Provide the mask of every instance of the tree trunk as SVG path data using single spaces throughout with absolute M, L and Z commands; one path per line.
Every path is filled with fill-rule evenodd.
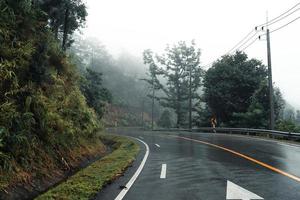
M 66 48 L 66 45 L 68 37 L 68 31 L 69 15 L 69 9 L 67 6 L 65 13 L 64 28 L 63 35 L 62 48 L 65 52 Z
M 176 72 L 176 87 L 177 97 L 176 101 L 177 99 L 176 105 L 177 103 L 176 107 L 177 121 L 176 128 L 180 128 L 181 116 L 181 111 L 180 92 L 179 83 L 179 79 L 178 72 Z
M 55 22 L 53 26 L 53 30 L 55 38 L 56 39 L 58 39 L 58 33 L 59 29 L 58 22 Z

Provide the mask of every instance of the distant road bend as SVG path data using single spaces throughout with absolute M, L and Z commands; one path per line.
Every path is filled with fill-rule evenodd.
M 127 170 L 124 177 L 122 177 L 107 187 L 97 195 L 97 199 L 106 200 L 110 199 L 125 200 L 172 200 L 176 199 L 191 200 L 223 200 L 236 199 L 249 200 L 253 199 L 278 200 L 300 200 L 300 145 L 286 143 L 277 141 L 244 136 L 206 133 L 171 132 L 157 132 L 130 130 L 117 130 L 116 133 L 136 138 L 140 144 L 142 150 L 133 166 Z M 139 174 L 137 176 L 137 170 L 141 170 Z M 120 197 L 120 192 L 125 194 Z M 123 190 L 120 186 L 126 186 Z

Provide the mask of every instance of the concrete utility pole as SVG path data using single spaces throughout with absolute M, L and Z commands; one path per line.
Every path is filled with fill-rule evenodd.
M 273 90 L 272 74 L 271 59 L 270 39 L 270 33 L 268 27 L 267 30 L 267 50 L 268 68 L 268 74 L 269 90 L 269 94 L 270 112 L 270 121 L 269 128 L 272 130 L 274 130 L 275 125 L 274 108 Z

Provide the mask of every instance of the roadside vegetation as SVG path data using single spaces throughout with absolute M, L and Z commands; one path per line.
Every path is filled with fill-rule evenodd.
M 243 52 L 238 51 L 231 55 L 226 55 L 214 62 L 210 68 L 204 71 L 200 63 L 200 51 L 193 41 L 189 44 L 184 42 L 180 42 L 172 47 L 167 47 L 164 54 L 160 55 L 155 54 L 150 50 L 144 50 L 144 61 L 149 67 L 146 81 L 150 87 L 152 92 L 148 96 L 154 101 L 159 103 L 165 110 L 158 121 L 159 127 L 168 127 L 187 128 L 190 120 L 192 123 L 192 127 L 211 127 L 210 119 L 216 115 L 218 127 L 232 127 L 269 129 L 269 99 L 267 69 L 260 60 L 251 59 Z M 283 98 L 279 88 L 275 87 L 274 93 L 276 129 L 282 131 L 299 132 L 300 120 L 300 111 L 295 112 L 292 108 L 288 109 L 288 105 Z M 192 108 L 189 114 L 190 103 Z M 191 120 L 188 118 L 191 114 Z M 167 111 L 172 113 L 167 114 Z
M 76 59 L 76 64 L 78 67 L 79 71 L 85 72 L 87 69 L 99 74 L 101 74 L 102 86 L 110 91 L 112 98 L 110 99 L 108 104 L 104 103 L 105 116 L 103 114 L 102 122 L 107 126 L 113 127 L 134 126 L 140 126 L 149 127 L 151 123 L 151 113 L 152 105 L 151 100 L 146 96 L 149 94 L 150 90 L 149 86 L 142 80 L 145 76 L 146 71 L 146 67 L 143 63 L 142 59 L 126 52 L 122 52 L 117 56 L 112 56 L 101 42 L 94 38 L 88 38 L 84 39 L 77 35 L 73 44 L 69 51 Z M 154 108 L 154 116 L 156 122 L 160 115 L 160 108 L 158 103 L 155 103 Z
M 54 177 L 59 178 L 63 174 L 76 167 L 85 159 L 105 154 L 105 147 L 95 134 L 104 128 L 101 122 L 103 101 L 109 101 L 109 97 L 98 98 L 99 94 L 95 93 L 95 88 L 101 87 L 100 77 L 87 70 L 88 75 L 79 72 L 72 59 L 66 51 L 73 41 L 72 36 L 73 32 L 84 25 L 86 14 L 85 5 L 80 1 L 67 0 L 59 1 L 35 1 L 22 0 L 18 1 L 0 1 L 0 118 L 0 194 L 6 195 L 20 187 L 29 192 L 35 188 L 39 188 L 43 182 Z M 106 96 L 110 96 L 109 92 L 103 88 Z M 93 85 L 88 81 L 97 82 Z M 37 180 L 41 181 L 36 185 Z
M 56 187 L 50 190 L 44 194 L 35 199 L 37 200 L 50 199 L 78 199 L 85 200 L 92 199 L 106 184 L 110 183 L 117 178 L 122 175 L 125 170 L 131 165 L 137 155 L 139 151 L 139 147 L 136 143 L 129 139 L 124 137 L 108 135 L 103 135 L 99 138 L 108 142 L 113 143 L 113 152 L 83 169 Z

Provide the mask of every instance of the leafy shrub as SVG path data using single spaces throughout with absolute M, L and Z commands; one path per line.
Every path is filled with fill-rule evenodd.
M 300 127 L 296 125 L 294 121 L 290 120 L 280 120 L 276 125 L 276 129 L 281 131 L 294 132 L 300 132 Z

